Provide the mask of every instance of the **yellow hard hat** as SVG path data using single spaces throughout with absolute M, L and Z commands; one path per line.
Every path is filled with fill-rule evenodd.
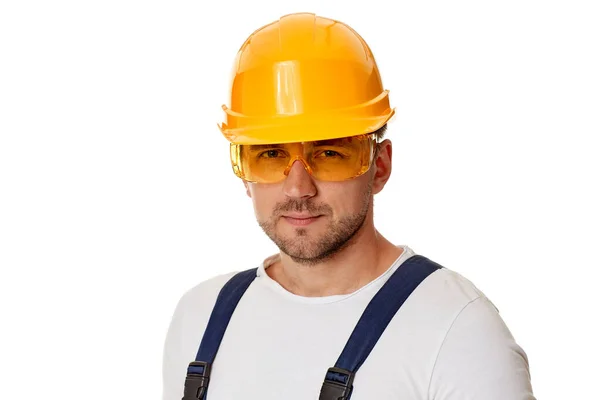
M 242 45 L 235 59 L 230 96 L 230 107 L 222 106 L 226 118 L 219 128 L 228 141 L 234 144 L 265 144 L 299 142 L 332 139 L 374 132 L 388 122 L 395 112 L 389 105 L 388 90 L 384 90 L 378 68 L 372 53 L 366 42 L 350 27 L 342 22 L 318 16 L 312 13 L 296 13 L 283 16 L 278 20 L 255 31 Z

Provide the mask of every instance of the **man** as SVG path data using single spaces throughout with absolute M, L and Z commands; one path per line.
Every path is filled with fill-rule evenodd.
M 227 120 L 219 127 L 230 143 L 232 166 L 252 200 L 259 225 L 280 250 L 256 268 L 215 277 L 187 291 L 176 307 L 166 340 L 164 352 L 164 400 L 196 399 L 227 400 L 297 400 L 322 399 L 383 400 L 415 399 L 458 400 L 474 399 L 529 400 L 533 398 L 526 354 L 514 340 L 492 303 L 467 279 L 416 254 L 407 246 L 396 246 L 378 233 L 373 220 L 373 196 L 383 189 L 392 171 L 392 143 L 382 138 L 393 112 L 370 48 L 354 30 L 338 21 L 306 13 L 287 15 L 253 33 L 238 51 L 231 89 L 231 108 L 223 106 Z M 362 359 L 352 368 L 343 367 L 342 352 L 353 357 L 363 351 Z

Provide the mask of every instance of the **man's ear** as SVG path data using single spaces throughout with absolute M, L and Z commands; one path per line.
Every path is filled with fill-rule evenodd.
M 243 183 L 245 187 L 247 196 L 251 198 L 252 198 L 251 193 L 250 191 L 248 181 L 247 183 L 244 179 L 243 182 Z
M 392 145 L 390 140 L 387 139 L 380 143 L 376 158 L 374 162 L 376 167 L 375 169 L 373 185 L 373 193 L 376 194 L 381 191 L 389 179 L 392 171 Z

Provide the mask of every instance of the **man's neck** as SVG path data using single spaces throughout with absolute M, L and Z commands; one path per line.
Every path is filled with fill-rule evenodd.
M 364 226 L 355 236 L 347 246 L 332 257 L 313 265 L 306 265 L 296 262 L 285 254 L 281 253 L 279 259 L 266 269 L 267 274 L 287 290 L 298 295 L 308 297 L 318 297 L 347 294 L 354 292 L 383 274 L 402 253 L 403 249 L 397 247 L 382 236 L 371 226 Z

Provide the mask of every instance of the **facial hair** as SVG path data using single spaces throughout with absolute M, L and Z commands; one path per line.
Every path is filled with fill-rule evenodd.
M 365 223 L 371 201 L 372 188 L 370 184 L 368 189 L 364 194 L 359 212 L 355 214 L 344 216 L 336 220 L 330 220 L 325 233 L 313 238 L 308 237 L 308 228 L 296 228 L 293 235 L 286 237 L 276 232 L 276 225 L 284 212 L 306 212 L 312 215 L 332 216 L 333 212 L 331 206 L 324 204 L 315 204 L 311 199 L 301 200 L 291 199 L 282 203 L 277 203 L 270 218 L 266 220 L 258 221 L 260 226 L 268 237 L 274 242 L 281 251 L 297 263 L 310 266 L 331 258 L 349 245 L 352 239 Z

